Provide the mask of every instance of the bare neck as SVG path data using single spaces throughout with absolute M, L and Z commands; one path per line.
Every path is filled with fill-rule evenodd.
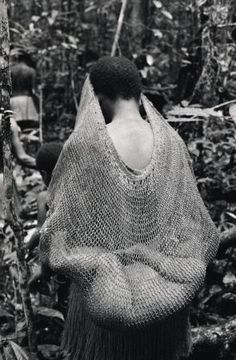
M 120 99 L 115 102 L 114 107 L 114 111 L 112 120 L 113 124 L 114 122 L 133 121 L 138 121 L 143 120 L 140 114 L 139 109 L 138 103 L 133 99 L 127 100 Z

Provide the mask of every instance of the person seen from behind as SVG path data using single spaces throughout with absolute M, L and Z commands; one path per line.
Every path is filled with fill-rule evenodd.
M 62 143 L 54 142 L 49 142 L 51 143 L 46 143 L 41 146 L 36 155 L 36 168 L 40 173 L 46 187 L 49 185 L 51 179 L 52 173 L 57 162 L 63 147 Z M 28 258 L 30 258 L 38 247 L 40 236 L 40 230 L 45 221 L 48 208 L 47 203 L 48 199 L 47 188 L 38 194 L 37 201 L 37 226 L 29 241 L 25 245 L 25 249 L 29 252 Z M 48 277 L 48 267 L 46 270 L 46 274 L 45 272 L 40 263 L 34 270 L 34 272 L 29 282 L 30 287 L 34 286 L 34 285 L 44 277 Z M 15 252 L 13 255 L 5 257 L 5 261 L 8 263 L 15 260 Z
M 177 360 L 191 353 L 191 330 L 189 320 L 189 308 L 192 300 L 203 284 L 207 266 L 216 254 L 219 242 L 218 232 L 207 211 L 197 189 L 191 166 L 190 157 L 183 141 L 162 117 L 142 93 L 142 86 L 138 70 L 132 62 L 123 57 L 102 57 L 93 67 L 83 86 L 76 128 L 64 146 L 49 188 L 50 200 L 47 218 L 41 231 L 40 248 L 42 261 L 55 271 L 64 275 L 72 281 L 67 318 L 62 341 L 62 348 L 67 352 L 69 360 Z M 140 104 L 145 108 L 145 120 L 139 111 Z
M 19 129 L 15 120 L 12 116 L 10 119 L 11 138 L 12 144 L 12 151 L 14 156 L 19 164 L 26 167 L 34 169 L 36 166 L 35 159 L 26 153 L 22 144 L 20 140 L 19 133 Z M 1 140 L 2 134 L 2 114 L 0 114 L 0 144 L 1 148 L 0 169 L 0 221 L 1 227 L 4 223 L 7 218 L 7 215 L 4 208 L 4 196 L 3 173 L 3 165 L 2 138 Z M 16 207 L 16 211 L 19 215 L 21 211 L 20 206 L 20 202 L 19 200 L 15 182 L 13 182 L 13 189 L 15 200 Z
M 22 130 L 29 128 L 34 128 L 39 126 L 39 109 L 38 98 L 35 93 L 36 83 L 36 71 L 32 60 L 30 55 L 20 49 L 13 49 L 11 52 L 11 66 L 12 88 L 12 95 L 10 101 L 11 109 L 14 113 L 15 120 Z

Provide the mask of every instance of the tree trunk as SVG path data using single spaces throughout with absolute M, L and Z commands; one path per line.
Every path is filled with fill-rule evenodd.
M 7 218 L 10 225 L 15 234 L 16 240 L 17 261 L 18 269 L 20 290 L 28 333 L 28 344 L 30 352 L 30 359 L 36 359 L 36 354 L 37 350 L 35 338 L 35 333 L 33 329 L 33 313 L 28 285 L 29 275 L 29 270 L 25 259 L 23 226 L 15 211 L 13 185 L 12 159 L 11 146 L 11 135 L 10 120 L 11 112 L 9 111 L 10 105 L 10 92 L 11 88 L 9 66 L 9 32 L 7 10 L 7 5 L 5 0 L 0 0 L 0 84 L 1 106 L 4 110 L 1 128 L 3 151 L 4 177 L 4 190 Z
M 10 80 L 9 65 L 9 50 L 10 52 L 9 43 L 9 33 L 7 13 L 7 9 L 6 5 L 5 0 L 0 0 L 0 78 L 1 100 L 1 108 L 9 109 L 10 97 L 11 84 Z
M 132 30 L 132 43 L 134 48 L 132 49 L 137 53 L 141 53 L 143 49 L 145 49 L 146 43 L 147 30 L 146 28 L 148 19 L 149 9 L 149 1 L 147 0 L 132 0 L 132 8 L 130 18 L 130 22 Z

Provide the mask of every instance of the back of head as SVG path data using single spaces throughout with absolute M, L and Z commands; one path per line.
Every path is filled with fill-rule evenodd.
M 98 60 L 92 68 L 90 74 L 90 80 L 94 89 L 96 95 L 104 95 L 111 100 L 116 100 L 117 98 L 121 98 L 127 100 L 134 98 L 138 102 L 142 89 L 142 85 L 140 76 L 138 70 L 135 65 L 131 61 L 124 57 L 112 57 L 106 56 Z
M 35 68 L 36 66 L 36 64 L 31 55 L 25 49 L 21 48 L 12 48 L 10 52 L 10 57 L 11 63 L 23 63 L 29 66 L 30 67 Z
M 41 146 L 36 156 L 36 164 L 37 168 L 40 172 L 45 173 L 47 174 L 49 179 L 48 180 L 50 181 L 51 176 L 57 162 L 60 154 L 62 150 L 63 146 L 61 143 L 55 142 L 49 142 L 51 143 L 46 143 Z
M 23 62 L 15 62 L 11 67 L 12 86 L 13 96 L 16 94 L 17 95 L 22 94 L 20 95 L 25 95 L 25 91 L 30 96 L 32 92 L 34 87 L 36 75 L 36 73 L 35 69 L 29 66 Z

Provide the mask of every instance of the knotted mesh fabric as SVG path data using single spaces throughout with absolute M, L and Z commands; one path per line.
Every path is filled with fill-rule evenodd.
M 146 98 L 142 97 L 143 104 L 154 135 L 154 144 L 152 158 L 146 169 L 139 175 L 130 172 L 118 155 L 111 139 L 108 134 L 100 107 L 88 78 L 84 86 L 78 117 L 77 127 L 66 143 L 57 164 L 49 190 L 50 196 L 48 217 L 42 231 L 41 246 L 42 259 L 53 269 L 62 273 L 73 280 L 77 285 L 87 312 L 97 324 L 116 329 L 140 328 L 164 319 L 187 306 L 203 283 L 207 264 L 215 255 L 218 245 L 218 234 L 198 192 L 189 163 L 189 156 L 183 142 L 177 134 L 156 111 Z

